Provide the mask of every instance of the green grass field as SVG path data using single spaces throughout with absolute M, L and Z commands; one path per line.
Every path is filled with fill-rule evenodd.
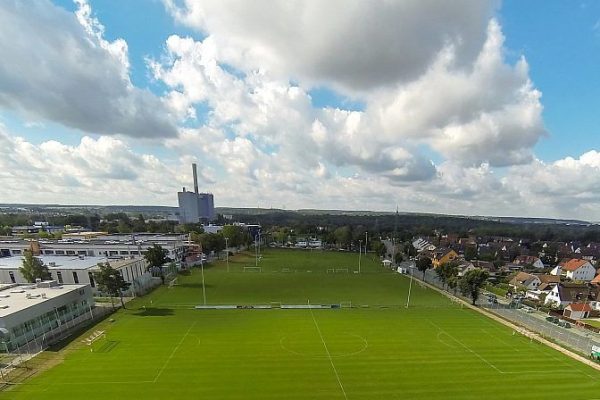
M 64 361 L 1 394 L 2 399 L 166 399 L 170 398 L 263 399 L 545 399 L 550 398 L 591 399 L 600 397 L 600 373 L 540 344 L 536 343 L 489 319 L 417 284 L 413 286 L 411 308 L 404 308 L 409 281 L 404 277 L 384 270 L 374 260 L 363 260 L 361 275 L 352 272 L 357 266 L 357 254 L 268 250 L 261 261 L 263 272 L 242 272 L 245 265 L 255 265 L 251 255 L 232 258 L 228 274 L 223 262 L 205 270 L 208 304 L 260 304 L 275 302 L 291 304 L 351 302 L 365 307 L 331 310 L 309 309 L 287 310 L 195 310 L 188 307 L 202 303 L 201 276 L 199 269 L 178 278 L 178 284 L 172 288 L 163 287 L 146 297 L 136 300 L 114 316 L 114 322 L 105 322 L 89 330 L 106 329 L 106 336 L 89 346 L 80 343 L 87 333 L 63 350 Z M 327 273 L 327 268 L 350 268 L 348 273 Z

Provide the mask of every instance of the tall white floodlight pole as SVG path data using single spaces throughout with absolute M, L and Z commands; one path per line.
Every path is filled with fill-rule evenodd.
M 228 250 L 228 239 L 229 238 L 225 237 L 226 247 L 226 258 L 227 272 L 229 272 L 229 268 L 228 255 L 229 251 Z
M 411 279 L 410 280 L 408 294 L 406 308 L 408 308 L 409 307 L 411 291 L 412 287 L 413 278 L 413 274 L 414 270 L 413 271 L 411 267 L 410 273 L 411 277 Z
M 258 267 L 258 239 L 257 241 L 258 236 L 255 236 L 255 266 Z
M 201 260 L 201 270 L 202 282 L 203 300 L 203 304 L 206 305 L 206 296 L 205 287 L 204 270 L 203 265 L 204 263 L 202 259 Z
M 361 270 L 361 263 L 362 245 L 362 240 L 359 240 L 359 252 L 358 267 L 358 271 L 360 274 Z

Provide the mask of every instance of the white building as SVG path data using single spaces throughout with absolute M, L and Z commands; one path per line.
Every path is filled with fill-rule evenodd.
M 52 339 L 58 337 L 62 327 L 71 327 L 92 317 L 93 299 L 89 285 L 67 285 L 63 286 L 54 281 L 46 281 L 35 284 L 20 285 L 16 284 L 0 285 L 0 351 L 13 351 L 29 341 L 34 341 L 40 344 L 51 344 Z
M 48 256 L 70 256 L 103 257 L 114 258 L 139 257 L 149 248 L 156 244 L 168 251 L 168 257 L 177 262 L 183 260 L 186 252 L 187 236 L 178 234 L 159 234 L 138 233 L 134 234 L 103 235 L 85 239 L 37 240 L 12 239 L 8 240 L 0 240 L 0 257 L 17 256 L 22 256 L 26 250 L 33 250 L 34 254 Z
M 578 281 L 589 282 L 593 280 L 596 274 L 596 270 L 592 265 L 590 261 L 586 260 L 572 259 L 561 263 L 551 271 L 551 275 L 561 275 L 565 277 L 574 281 Z
M 152 276 L 147 270 L 145 259 L 141 258 L 115 260 L 111 260 L 104 257 L 90 257 L 43 256 L 38 257 L 48 268 L 52 279 L 61 284 L 79 284 L 90 285 L 94 293 L 99 292 L 93 274 L 99 270 L 98 264 L 108 262 L 111 266 L 119 271 L 125 280 L 131 284 L 128 294 L 140 294 L 152 285 Z M 14 283 L 23 284 L 28 283 L 19 270 L 22 265 L 22 257 L 6 257 L 0 259 L 0 283 L 9 284 Z

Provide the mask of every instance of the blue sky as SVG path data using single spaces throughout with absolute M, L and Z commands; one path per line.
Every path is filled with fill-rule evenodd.
M 332 0 L 325 5 L 309 1 L 294 3 L 260 0 L 251 5 L 240 0 L 128 0 L 37 0 L 26 6 L 10 0 L 0 6 L 0 20 L 7 34 L 0 38 L 0 51 L 13 61 L 0 75 L 0 135 L 5 154 L 0 182 L 6 189 L 0 202 L 54 202 L 94 204 L 175 204 L 177 190 L 190 184 L 190 162 L 201 164 L 201 187 L 215 193 L 217 206 L 281 206 L 289 208 L 396 209 L 426 212 L 564 217 L 600 220 L 600 180 L 599 125 L 600 3 L 592 1 L 421 2 L 416 0 L 388 3 Z M 39 183 L 33 193 L 21 182 L 32 179 Z M 572 182 L 569 191 L 559 182 Z

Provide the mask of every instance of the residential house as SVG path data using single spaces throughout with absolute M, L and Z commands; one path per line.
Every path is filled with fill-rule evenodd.
M 556 307 L 565 307 L 573 302 L 582 301 L 597 301 L 598 287 L 583 284 L 569 283 L 559 283 L 546 296 L 544 304 Z
M 437 247 L 434 245 L 429 241 L 425 239 L 422 238 L 418 238 L 412 242 L 413 247 L 418 251 L 416 252 L 429 251 L 434 251 Z
M 526 255 L 520 255 L 514 259 L 513 263 L 517 265 L 526 266 L 532 265 L 535 268 L 540 269 L 544 268 L 544 265 L 540 258 L 538 257 Z
M 585 260 L 577 259 L 571 259 L 561 263 L 552 271 L 560 271 L 560 275 L 565 276 L 565 277 L 574 281 L 578 281 L 589 282 L 593 280 L 596 274 L 596 270 L 589 261 Z M 550 272 L 551 274 L 556 275 L 558 274 Z
M 587 303 L 573 303 L 564 308 L 563 314 L 565 317 L 570 318 L 576 320 L 587 318 L 590 314 L 592 310 L 591 306 Z
M 560 277 L 551 275 L 543 274 L 534 275 L 540 280 L 540 282 L 537 288 L 527 290 L 525 296 L 528 298 L 535 300 L 540 300 L 544 298 L 548 295 L 553 288 L 560 282 Z
M 433 257 L 432 258 L 432 264 L 435 269 L 441 265 L 442 265 L 458 259 L 458 254 L 454 250 L 445 248 L 447 249 L 437 249 L 432 252 Z
M 524 272 L 519 272 L 510 280 L 509 285 L 516 290 L 536 290 L 539 286 L 541 284 L 541 280 L 535 275 Z
M 457 276 L 460 277 L 464 276 L 466 273 L 472 270 L 477 269 L 473 263 L 468 261 L 463 261 L 459 263 Z

